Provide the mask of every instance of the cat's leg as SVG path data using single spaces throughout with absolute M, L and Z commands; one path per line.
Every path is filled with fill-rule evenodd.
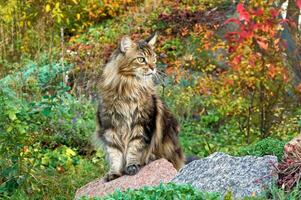
M 139 170 L 143 161 L 141 160 L 142 158 L 142 156 L 145 150 L 145 137 L 143 131 L 143 127 L 141 126 L 135 126 L 133 130 L 128 144 L 127 147 L 127 149 L 125 157 L 126 157 L 125 174 L 129 175 L 133 175 L 137 173 Z
M 110 168 L 108 173 L 106 174 L 105 179 L 106 181 L 110 181 L 119 177 L 122 175 L 123 167 L 124 163 L 123 156 L 123 146 L 116 132 L 111 129 L 107 129 L 109 130 L 106 130 L 103 136 L 104 143 L 107 154 L 107 157 L 109 162 Z

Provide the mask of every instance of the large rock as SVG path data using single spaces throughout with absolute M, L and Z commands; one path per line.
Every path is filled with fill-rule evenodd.
M 273 163 L 277 164 L 277 157 L 273 156 L 256 157 L 254 156 L 234 157 L 223 153 L 217 152 L 206 158 L 194 161 L 190 163 L 180 170 L 172 181 L 179 184 L 190 184 L 202 191 L 211 192 L 218 192 L 224 195 L 229 189 L 237 199 L 245 196 L 258 195 L 267 186 L 276 181 L 277 177 L 273 172 Z
M 163 183 L 168 183 L 176 175 L 177 171 L 170 162 L 164 159 L 159 159 L 149 164 L 141 169 L 137 174 L 133 176 L 129 176 L 125 175 L 117 179 L 113 180 L 109 182 L 105 182 L 102 178 L 89 183 L 78 190 L 77 190 L 76 194 L 75 199 L 77 199 L 82 196 L 97 197 L 106 195 L 113 192 L 117 189 L 123 191 L 129 188 L 133 189 L 137 189 L 144 186 L 153 186 L 158 185 L 162 182 Z

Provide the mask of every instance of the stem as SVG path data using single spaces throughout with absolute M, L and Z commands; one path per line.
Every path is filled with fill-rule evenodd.
M 63 69 L 64 67 L 64 54 L 65 50 L 64 43 L 64 29 L 62 26 L 60 30 L 61 32 L 61 62 Z M 63 77 L 63 82 L 66 83 L 65 76 L 66 78 L 66 76 L 65 72 L 62 73 Z

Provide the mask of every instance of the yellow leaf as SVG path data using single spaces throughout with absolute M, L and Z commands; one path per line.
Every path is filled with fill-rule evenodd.
M 69 156 L 75 156 L 76 155 L 75 151 L 71 150 L 73 149 L 67 148 L 66 151 L 66 155 Z
M 58 9 L 59 9 L 60 5 L 60 3 L 58 1 L 55 5 L 55 8 Z
M 79 19 L 80 21 L 80 17 L 81 17 L 79 13 L 76 15 L 78 21 Z
M 49 4 L 48 3 L 45 7 L 45 11 L 48 13 L 50 10 L 51 9 Z
M 71 0 L 75 3 L 73 4 L 77 4 L 79 3 L 75 0 Z

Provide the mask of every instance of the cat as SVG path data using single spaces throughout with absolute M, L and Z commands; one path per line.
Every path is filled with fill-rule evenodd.
M 145 40 L 141 40 L 137 42 L 132 41 L 130 37 L 126 36 L 122 38 L 118 48 L 112 54 L 108 62 L 104 67 L 102 77 L 99 85 L 100 93 L 100 98 L 96 115 L 96 128 L 95 135 L 97 140 L 101 141 L 103 147 L 106 151 L 110 167 L 109 171 L 105 177 L 105 181 L 110 181 L 119 177 L 124 174 L 133 175 L 137 173 L 141 167 L 156 159 L 164 158 L 171 162 L 178 171 L 184 165 L 184 156 L 179 141 L 178 137 L 180 129 L 177 120 L 156 93 L 153 77 L 156 73 L 156 54 L 154 50 L 157 34 L 154 34 Z

